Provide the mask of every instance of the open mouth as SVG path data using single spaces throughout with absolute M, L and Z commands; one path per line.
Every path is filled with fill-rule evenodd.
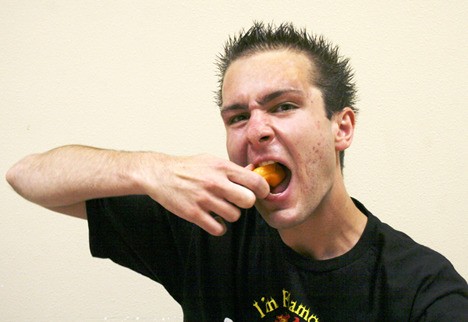
M 288 188 L 291 178 L 291 172 L 289 168 L 280 163 L 276 163 L 276 165 L 280 166 L 284 172 L 285 173 L 285 177 L 283 179 L 279 184 L 274 187 L 271 187 L 271 191 L 269 191 L 273 194 L 279 194 L 283 192 Z
M 262 176 L 267 182 L 270 186 L 270 194 L 280 194 L 285 191 L 288 187 L 291 179 L 291 173 L 290 169 L 283 164 L 275 161 L 266 161 L 259 164 L 253 171 Z

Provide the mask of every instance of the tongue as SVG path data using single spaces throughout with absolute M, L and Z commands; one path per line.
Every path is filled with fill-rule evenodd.
M 284 192 L 287 188 L 289 184 L 291 176 L 291 173 L 289 169 L 281 165 L 283 168 L 286 174 L 286 175 L 282 182 L 274 188 L 272 188 L 270 192 L 273 194 L 278 194 Z

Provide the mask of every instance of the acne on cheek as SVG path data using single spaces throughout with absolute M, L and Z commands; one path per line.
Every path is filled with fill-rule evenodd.
M 317 141 L 313 147 L 312 149 L 315 155 L 316 154 L 320 154 L 320 153 L 322 146 L 324 138 L 322 135 Z
M 326 160 L 328 153 L 329 150 L 328 145 L 324 136 L 321 136 L 317 142 L 312 146 L 310 162 L 313 164 L 319 164 Z

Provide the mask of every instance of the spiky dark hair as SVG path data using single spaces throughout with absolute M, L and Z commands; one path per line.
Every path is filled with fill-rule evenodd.
M 225 44 L 223 53 L 219 54 L 217 59 L 218 75 L 218 89 L 216 95 L 217 106 L 222 106 L 222 90 L 225 73 L 229 66 L 237 59 L 265 51 L 283 49 L 288 49 L 303 53 L 309 57 L 313 66 L 311 78 L 312 84 L 321 90 L 328 118 L 332 117 L 334 113 L 341 111 L 346 107 L 350 107 L 357 113 L 355 105 L 356 97 L 356 87 L 353 80 L 354 74 L 349 64 L 349 59 L 341 57 L 339 53 L 339 48 L 328 41 L 324 37 L 308 33 L 306 29 L 298 29 L 291 23 L 283 23 L 277 26 L 270 24 L 266 25 L 260 22 L 254 22 L 252 27 L 246 31 L 242 30 L 239 34 L 229 38 Z M 340 155 L 341 166 L 343 167 L 344 151 Z
M 349 64 L 349 59 L 343 58 L 339 55 L 339 48 L 330 43 L 323 37 L 310 34 L 304 29 L 297 29 L 290 23 L 283 23 L 276 27 L 270 23 L 266 25 L 260 22 L 254 22 L 253 26 L 249 29 L 229 38 L 224 47 L 224 52 L 218 56 L 217 63 L 219 80 L 219 85 L 216 98 L 218 106 L 222 106 L 222 88 L 225 72 L 232 62 L 239 58 L 263 51 L 282 49 L 291 49 L 304 53 L 310 58 L 317 73 L 312 76 L 313 84 L 321 90 L 323 95 L 328 117 L 341 110 L 345 107 L 350 107 L 357 111 L 355 106 L 356 90 L 353 80 L 353 72 Z

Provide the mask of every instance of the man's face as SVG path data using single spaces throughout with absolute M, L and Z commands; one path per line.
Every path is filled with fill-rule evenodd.
M 267 199 L 257 200 L 256 207 L 268 223 L 273 227 L 279 229 L 289 229 L 306 221 L 322 204 L 332 187 L 339 164 L 337 164 L 332 122 L 327 118 L 321 92 L 310 81 L 313 70 L 310 60 L 303 54 L 287 50 L 276 50 L 257 53 L 234 61 L 226 71 L 222 91 L 223 103 L 221 113 L 226 128 L 228 156 L 234 162 L 243 166 L 252 164 L 256 167 L 265 162 L 272 161 L 278 162 L 286 168 L 287 177 L 279 186 L 272 190 Z

